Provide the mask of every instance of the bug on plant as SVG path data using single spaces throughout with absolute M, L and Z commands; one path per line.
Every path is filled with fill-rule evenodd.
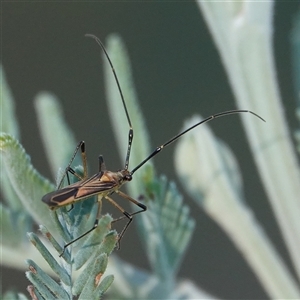
M 243 113 L 249 113 L 257 117 L 263 121 L 266 121 L 255 113 L 248 110 L 231 110 L 215 114 L 210 116 L 171 138 L 163 144 L 157 147 L 143 160 L 134 168 L 130 172 L 128 169 L 133 139 L 133 129 L 130 118 L 120 84 L 112 63 L 106 50 L 100 39 L 93 35 L 87 34 L 86 36 L 94 39 L 102 49 L 108 61 L 114 76 L 119 92 L 129 126 L 128 143 L 124 169 L 115 172 L 107 170 L 104 161 L 103 156 L 99 156 L 99 172 L 88 178 L 86 151 L 85 153 L 85 144 L 83 140 L 78 144 L 70 161 L 58 185 L 58 189 L 43 196 L 42 201 L 46 203 L 52 210 L 84 200 L 93 196 L 97 196 L 98 207 L 95 221 L 93 227 L 75 239 L 64 245 L 62 255 L 67 247 L 92 231 L 97 227 L 101 211 L 101 202 L 103 198 L 107 200 L 123 214 L 123 216 L 113 221 L 118 221 L 127 217 L 128 221 L 119 235 L 119 241 L 120 241 L 131 222 L 134 215 L 146 211 L 147 207 L 143 204 L 121 191 L 120 189 L 124 183 L 132 180 L 133 174 L 145 164 L 149 160 L 160 152 L 166 147 L 191 130 L 200 125 L 216 118 L 232 114 Z M 139 207 L 141 209 L 133 213 L 129 213 L 110 197 L 115 193 Z M 83 166 L 83 175 L 77 173 L 71 166 L 79 149 L 81 151 L 81 155 Z M 61 188 L 66 175 L 69 183 L 69 173 L 77 177 L 80 181 Z

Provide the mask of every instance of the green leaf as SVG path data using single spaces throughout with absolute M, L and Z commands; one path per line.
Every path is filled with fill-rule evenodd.
M 0 203 L 0 221 L 1 243 L 1 247 L 5 247 L 9 248 L 10 247 L 15 249 L 21 246 L 24 242 L 26 236 L 26 232 L 31 229 L 32 223 L 28 215 L 24 212 L 17 212 L 13 211 L 7 207 Z
M 299 125 L 299 129 L 295 130 L 294 135 L 295 137 L 297 150 L 300 155 L 300 127 Z M 296 110 L 296 115 L 298 119 L 300 125 L 300 105 Z
M 63 252 L 63 248 L 58 242 L 52 235 L 45 226 L 41 225 L 40 225 L 39 229 L 42 234 L 51 244 L 58 253 L 62 253 Z M 65 252 L 63 258 L 69 263 L 71 262 L 71 258 L 68 252 Z M 65 240 L 67 236 L 69 240 L 70 238 L 69 233 L 65 230 L 62 229 L 62 230 L 58 232 L 64 233 L 62 234 Z M 60 222 L 58 221 L 60 220 L 56 219 L 57 222 Z M 65 231 L 66 232 L 68 233 L 65 234 Z
M 46 240 L 42 241 L 39 236 L 33 233 L 28 234 L 29 239 L 59 278 L 60 284 L 52 279 L 32 260 L 26 260 L 29 270 L 26 275 L 33 285 L 28 287 L 31 297 L 39 299 L 73 299 L 74 295 L 78 299 L 100 299 L 114 281 L 114 275 L 104 276 L 109 256 L 115 247 L 118 237 L 116 231 L 110 230 L 112 217 L 107 215 L 100 218 L 98 225 L 93 231 L 97 211 L 94 205 L 98 205 L 96 197 L 75 203 L 73 207 L 63 207 L 51 212 L 46 205 L 40 201 L 43 195 L 54 190 L 54 186 L 37 172 L 32 166 L 29 158 L 22 146 L 13 136 L 3 133 L 0 137 L 0 146 L 10 181 L 23 204 L 38 223 L 42 223 L 47 226 L 40 226 L 40 231 Z M 193 231 L 194 222 L 189 215 L 189 208 L 182 203 L 182 198 L 173 183 L 169 184 L 165 178 L 156 179 L 154 168 L 151 162 L 145 165 L 137 173 L 130 189 L 134 197 L 142 196 L 148 207 L 147 215 L 140 217 L 140 229 L 151 265 L 156 274 L 152 275 L 132 268 L 123 273 L 129 278 L 126 289 L 138 298 L 168 298 L 174 296 L 175 276 Z M 54 177 L 58 169 L 67 165 L 74 148 L 75 142 L 71 131 L 64 121 L 61 108 L 54 96 L 42 92 L 36 99 L 36 106 L 42 137 Z M 130 163 L 131 168 L 136 166 L 150 153 L 149 138 L 141 111 L 138 105 L 132 82 L 130 67 L 122 42 L 117 36 L 112 36 L 109 40 L 108 50 L 116 63 L 130 116 L 134 128 L 138 128 L 135 137 Z M 112 118 L 118 138 L 120 150 L 124 159 L 128 144 L 128 133 L 127 120 L 111 69 L 106 67 L 109 94 L 114 98 L 111 103 Z M 21 214 L 17 215 L 1 206 L 4 212 L 2 221 L 10 227 L 6 235 L 12 234 L 14 222 L 24 227 L 15 233 L 15 243 L 23 235 L 26 227 Z M 82 172 L 82 166 L 72 166 L 78 173 Z M 75 240 L 81 238 L 64 249 L 63 245 Z M 79 277 L 74 277 L 74 270 Z M 122 270 L 121 263 L 117 269 Z M 81 156 L 77 155 L 75 161 Z
M 4 300 L 28 300 L 28 299 L 25 295 L 18 293 L 17 293 L 13 291 L 8 291 L 3 295 L 2 295 L 1 299 Z
M 39 128 L 44 146 L 53 176 L 56 178 L 58 170 L 62 167 L 65 167 L 71 156 L 75 148 L 76 142 L 73 133 L 64 120 L 62 108 L 57 99 L 54 95 L 45 92 L 38 95 L 35 100 L 35 106 L 37 114 Z
M 299 204 L 300 186 L 299 180 L 300 176 L 300 170 L 299 161 L 294 148 L 285 114 L 284 103 L 280 97 L 280 87 L 276 76 L 273 40 L 273 20 L 275 1 L 263 1 L 259 3 L 259 10 L 257 2 L 251 1 L 220 2 L 210 1 L 198 1 L 220 54 L 236 99 L 238 108 L 252 110 L 265 118 L 266 123 L 258 122 L 256 118 L 243 116 L 242 120 L 248 140 L 257 168 L 275 215 L 281 217 L 277 218 L 278 224 L 295 268 L 298 278 L 300 278 L 300 258 L 299 254 L 300 242 L 300 208 Z M 277 297 L 278 283 L 271 286 L 265 286 L 269 293 L 270 297 Z
M 108 275 L 102 280 L 95 290 L 92 296 L 93 299 L 100 299 L 102 296 L 108 289 L 112 284 L 114 280 L 114 276 L 112 275 Z
M 27 278 L 31 281 L 34 286 L 34 291 L 39 293 L 43 299 L 72 299 L 76 296 L 80 299 L 99 299 L 105 292 L 112 282 L 111 276 L 101 280 L 107 266 L 107 258 L 114 248 L 117 240 L 117 233 L 114 231 L 110 231 L 110 225 L 112 218 L 107 215 L 100 219 L 97 228 L 79 240 L 83 240 L 83 243 L 75 242 L 65 249 L 64 254 L 60 257 L 60 263 L 44 244 L 37 235 L 31 233 L 28 235 L 30 240 L 42 255 L 52 269 L 58 276 L 61 282 L 60 285 L 45 273 L 31 260 L 26 260 L 30 271 L 26 273 Z M 79 204 L 75 204 L 73 209 L 70 211 L 59 209 L 56 212 L 58 216 L 57 220 L 72 239 L 76 239 L 79 232 L 74 226 L 77 221 L 74 215 L 74 210 L 78 213 L 75 207 Z M 63 249 L 43 225 L 40 230 L 52 245 L 61 256 Z M 82 227 L 80 231 L 88 231 L 90 228 L 88 220 L 91 216 L 86 214 L 87 222 L 83 222 L 78 226 Z M 73 281 L 73 271 L 80 268 L 80 274 L 78 278 Z M 93 207 L 94 203 L 83 201 L 83 205 Z M 70 240 L 65 240 L 63 236 L 59 237 L 64 240 L 67 244 Z M 84 211 L 89 211 L 86 207 Z
M 28 237 L 30 241 L 37 249 L 42 255 L 52 269 L 58 276 L 66 285 L 70 285 L 70 278 L 66 270 L 62 268 L 54 258 L 53 256 L 46 247 L 41 241 L 39 237 L 35 234 L 34 233 L 30 233 L 29 232 Z
M 20 143 L 15 138 L 8 134 L 0 133 L 0 151 L 2 152 L 3 162 L 12 185 L 27 212 L 34 218 L 37 223 L 44 223 L 49 229 L 53 228 L 53 221 L 50 216 L 48 207 L 43 203 L 41 201 L 42 196 L 51 191 L 54 190 L 54 186 L 46 179 L 37 172 L 31 164 L 29 157 Z
M 110 245 L 111 249 L 107 248 L 103 249 L 103 246 L 106 247 L 108 246 L 108 241 L 110 240 L 105 240 L 105 244 L 101 244 L 101 242 L 105 237 L 108 238 L 109 232 L 110 224 L 112 220 L 111 216 L 107 215 L 102 217 L 99 221 L 97 231 L 97 235 L 93 234 L 94 235 L 88 235 L 83 244 L 81 244 L 79 251 L 78 249 L 78 254 L 74 260 L 75 269 L 81 268 L 84 263 L 91 257 L 97 255 L 97 253 L 105 253 L 109 255 L 113 249 L 116 241 L 113 241 Z
M 184 253 L 190 241 L 194 229 L 195 223 L 190 215 L 188 206 L 183 204 L 182 197 L 179 193 L 174 183 L 168 183 L 164 175 L 160 178 L 146 185 L 144 197 L 145 196 L 147 200 L 148 209 L 146 213 L 142 215 L 138 221 L 139 225 L 138 227 L 145 246 L 150 263 L 156 274 L 162 279 L 168 279 L 175 276 L 178 269 Z
M 105 269 L 106 269 L 108 260 L 107 259 L 107 255 L 104 253 L 102 253 L 96 258 L 92 260 L 87 264 L 86 268 L 90 270 L 96 267 L 94 266 L 97 265 L 100 267 L 99 272 L 104 273 Z M 89 280 L 90 276 L 91 275 L 87 272 L 82 272 L 78 277 L 74 283 L 73 290 L 74 295 L 76 295 L 80 294 L 85 286 L 86 282 Z
M 11 93 L 10 89 L 6 81 L 4 71 L 2 66 L 0 64 L 0 75 L 1 79 L 0 94 L 1 119 L 0 126 L 0 132 L 4 132 L 9 133 L 18 139 L 19 131 L 18 124 L 15 113 L 15 107 L 14 100 Z M 0 162 L 0 166 L 1 172 L 0 171 L 1 192 L 6 202 L 14 211 L 18 211 L 22 209 L 22 205 L 13 188 L 6 173 L 6 171 L 3 165 L 3 161 L 1 158 Z
M 50 291 L 47 286 L 46 287 L 43 281 L 42 276 L 43 275 L 30 272 L 26 272 L 26 276 L 29 281 L 34 285 L 34 287 L 37 291 L 36 295 L 39 300 L 42 299 L 52 300 L 57 299 Z M 64 298 L 66 299 L 70 299 L 69 296 L 68 298 Z
M 114 283 L 108 292 L 110 299 L 197 299 L 193 296 L 192 292 L 189 297 L 177 297 L 174 285 L 170 293 L 170 286 L 166 285 L 166 281 L 161 280 L 158 276 L 149 272 L 138 268 L 129 264 L 114 256 L 110 261 L 110 269 L 114 270 L 115 278 Z
M 2 65 L 0 65 L 0 76 L 1 80 L 0 91 L 0 101 L 1 113 L 0 132 L 6 132 L 11 134 L 18 139 L 19 135 L 19 128 L 15 112 L 15 105 L 13 97 L 7 82 L 6 83 L 6 79 Z
M 116 71 L 125 100 L 134 131 L 134 136 L 130 160 L 129 169 L 133 169 L 135 167 L 150 154 L 150 149 L 149 136 L 141 109 L 139 105 L 134 86 L 131 68 L 128 56 L 124 44 L 119 36 L 114 34 L 109 36 L 107 39 L 107 50 Z M 124 161 L 128 145 L 128 134 L 129 128 L 124 109 L 114 76 L 106 58 L 104 56 L 105 78 L 107 103 L 112 124 L 122 163 Z M 136 197 L 140 195 L 138 193 L 140 182 L 140 177 L 144 176 L 150 180 L 154 176 L 154 172 L 151 161 L 148 164 L 148 168 L 143 167 L 137 172 L 141 175 L 135 178 L 130 184 L 130 190 L 132 195 Z
M 108 261 L 107 256 L 104 252 L 95 258 L 91 260 L 89 264 L 86 267 L 87 270 L 93 270 L 89 273 L 85 274 L 84 272 L 79 276 L 77 281 L 74 285 L 73 291 L 74 295 L 78 295 L 80 291 L 81 293 L 79 299 L 99 299 L 104 293 L 112 283 L 111 276 L 105 278 L 100 282 L 103 274 L 106 269 Z M 93 275 L 96 274 L 96 276 Z
M 290 37 L 291 41 L 292 64 L 291 65 L 293 72 L 293 81 L 295 89 L 295 94 L 298 101 L 298 107 L 300 107 L 300 11 L 298 8 L 298 12 L 295 15 L 293 19 L 293 26 Z
M 296 110 L 296 118 L 298 119 L 300 125 L 300 9 L 298 11 L 294 18 L 293 22 L 293 26 L 291 34 L 291 38 L 292 58 L 292 64 L 291 64 L 293 71 L 293 83 L 294 83 L 296 99 L 298 100 L 298 104 Z M 296 142 L 296 147 L 299 154 L 300 154 L 300 126 L 299 124 L 297 131 L 295 129 L 294 135 Z
M 241 178 L 236 158 L 227 145 L 216 138 L 207 125 L 204 125 L 200 128 L 194 129 L 190 134 L 183 137 L 178 143 L 176 147 L 176 154 L 175 158 L 177 171 L 185 189 L 194 199 L 199 206 L 219 225 L 241 252 L 245 259 L 256 273 L 259 279 L 263 282 L 266 289 L 272 296 L 281 295 L 279 298 L 287 298 L 287 295 L 292 298 L 297 298 L 299 291 L 297 284 L 269 239 L 245 201 L 241 188 Z M 200 120 L 200 118 L 194 118 L 185 124 L 185 128 L 189 128 L 193 124 Z
M 41 294 L 44 298 L 49 297 L 51 298 L 54 294 L 58 299 L 68 299 L 68 296 L 64 289 L 54 280 L 47 274 L 38 266 L 31 260 L 26 260 L 29 270 L 26 274 L 27 278 L 32 282 L 38 284 L 39 288 L 38 289 Z M 54 296 L 53 299 L 55 299 Z M 52 294 L 49 293 L 51 292 Z
M 128 188 L 130 195 L 136 198 L 141 197 L 148 208 L 146 212 L 136 216 L 139 231 L 152 267 L 156 275 L 160 277 L 164 291 L 161 295 L 167 296 L 172 290 L 174 282 L 175 275 L 191 237 L 194 226 L 194 222 L 189 215 L 188 209 L 182 202 L 182 197 L 178 192 L 174 184 L 168 185 L 165 178 L 156 179 L 155 171 L 151 162 L 149 162 L 134 174 L 133 180 L 128 184 Z M 119 79 L 133 127 L 135 136 L 132 147 L 131 162 L 130 166 L 135 167 L 140 163 L 150 154 L 149 137 L 145 124 L 144 118 L 135 93 L 129 59 L 122 41 L 117 35 L 111 35 L 107 41 L 107 49 Z M 107 96 L 107 102 L 121 158 L 123 159 L 128 145 L 128 128 L 124 125 L 128 124 L 121 100 L 112 71 L 107 61 L 105 64 L 105 72 Z

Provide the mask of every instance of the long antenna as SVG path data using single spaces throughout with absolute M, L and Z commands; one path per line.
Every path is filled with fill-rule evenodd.
M 128 145 L 127 152 L 125 160 L 125 170 L 129 169 L 128 168 L 131 149 L 133 138 L 133 130 L 132 125 L 127 108 L 120 84 L 113 65 L 111 60 L 103 44 L 99 38 L 92 34 L 85 34 L 86 37 L 89 37 L 95 39 L 95 40 L 102 49 L 108 61 L 114 76 L 115 80 L 116 81 L 123 105 L 125 111 L 129 126 Z
M 265 120 L 254 112 L 247 110 L 231 110 L 219 113 L 210 116 L 178 134 L 163 144 L 157 147 L 152 153 L 133 169 L 130 173 L 132 175 L 148 161 L 153 157 L 158 154 L 161 150 L 175 141 L 183 135 L 198 126 L 205 123 L 217 118 L 232 114 L 243 113 L 250 113 L 265 122 Z M 85 37 L 90 37 L 94 39 L 102 49 L 108 61 L 114 76 L 115 80 L 117 84 L 118 88 L 129 125 L 128 145 L 127 152 L 125 162 L 125 170 L 128 170 L 129 161 L 131 150 L 132 143 L 133 139 L 133 130 L 131 122 L 124 98 L 119 81 L 112 63 L 110 58 L 103 44 L 99 38 L 92 34 L 86 34 Z
M 228 115 L 232 114 L 243 113 L 250 113 L 255 116 L 261 120 L 265 122 L 265 120 L 254 112 L 247 110 L 231 110 L 223 112 L 212 115 L 201 121 L 197 123 L 180 133 L 176 135 L 163 144 L 157 147 L 152 153 L 133 169 L 130 173 L 132 175 L 148 161 L 153 157 L 159 153 L 164 148 L 169 145 L 175 141 L 183 135 L 196 127 L 200 125 L 208 122 L 214 119 Z

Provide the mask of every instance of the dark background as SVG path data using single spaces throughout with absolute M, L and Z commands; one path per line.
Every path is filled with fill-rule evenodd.
M 235 108 L 235 103 L 216 49 L 198 8 L 194 2 L 97 2 L 2 2 L 2 31 L 1 60 L 16 103 L 16 107 L 21 129 L 22 143 L 32 159 L 34 166 L 44 175 L 51 178 L 39 135 L 33 101 L 39 91 L 51 91 L 60 99 L 64 108 L 66 120 L 74 131 L 78 140 L 84 139 L 87 143 L 89 164 L 95 173 L 97 166 L 97 158 L 100 153 L 104 155 L 108 167 L 113 170 L 119 169 L 121 165 L 110 126 L 105 102 L 101 62 L 95 44 L 83 37 L 85 33 L 92 33 L 104 40 L 109 33 L 119 33 L 125 41 L 132 64 L 136 88 L 151 136 L 152 145 L 158 145 L 179 131 L 185 119 L 197 112 L 204 116 L 221 111 Z M 219 297 L 241 299 L 257 299 L 267 297 L 251 270 L 236 249 L 219 228 L 186 196 L 186 202 L 190 206 L 197 225 L 191 244 L 178 276 L 191 279 L 198 285 Z M 218 135 L 236 152 L 243 174 L 246 199 L 281 254 L 286 257 L 286 252 L 249 151 L 239 117 L 210 124 Z M 296 2 L 276 2 L 275 7 L 275 30 L 274 43 L 279 82 L 291 130 L 296 129 L 295 110 L 295 100 L 292 83 L 290 36 L 292 20 L 299 6 Z M 136 240 L 136 232 L 132 226 L 122 242 L 122 249 L 117 254 L 134 265 L 149 268 L 143 250 Z M 167 175 L 169 179 L 177 181 L 173 165 L 173 147 L 155 158 L 155 164 L 159 172 Z M 17 289 L 24 292 L 28 283 L 23 273 L 3 269 L 5 287 L 14 287 L 18 281 Z

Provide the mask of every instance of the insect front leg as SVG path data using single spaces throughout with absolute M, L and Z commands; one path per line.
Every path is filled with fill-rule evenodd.
M 117 190 L 114 192 L 118 194 L 123 198 L 128 200 L 141 208 L 141 210 L 131 213 L 129 213 L 124 209 L 117 203 L 111 198 L 109 196 L 105 196 L 105 200 L 106 199 L 119 210 L 125 215 L 112 221 L 113 223 L 121 220 L 127 217 L 128 221 L 123 229 L 119 235 L 118 243 L 118 247 L 120 250 L 120 242 L 126 231 L 131 222 L 132 222 L 133 216 L 139 213 L 143 212 L 147 210 L 147 207 L 143 204 L 134 199 L 126 194 L 118 190 Z

